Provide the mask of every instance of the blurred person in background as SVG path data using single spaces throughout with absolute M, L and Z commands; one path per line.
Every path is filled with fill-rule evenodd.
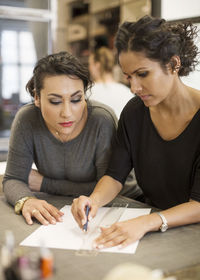
M 118 119 L 119 119 L 122 110 L 127 103 L 133 96 L 129 88 L 123 84 L 115 81 L 113 74 L 114 63 L 115 61 L 113 51 L 106 47 L 101 47 L 89 55 L 89 69 L 91 77 L 94 81 L 94 85 L 92 86 L 91 91 L 90 99 L 96 100 L 109 106 L 113 109 Z
M 129 100 L 135 96 L 131 92 L 129 88 L 123 84 L 115 81 L 113 74 L 114 63 L 115 61 L 113 51 L 106 47 L 101 47 L 89 55 L 89 71 L 92 78 L 94 82 L 94 85 L 90 89 L 88 94 L 91 100 L 95 100 L 105 104 L 113 109 L 118 119 L 119 119 L 122 110 Z M 132 170 L 127 178 L 125 183 L 125 187 L 120 194 L 131 198 L 143 201 L 143 195 L 141 190 L 137 184 L 135 177 L 134 170 Z

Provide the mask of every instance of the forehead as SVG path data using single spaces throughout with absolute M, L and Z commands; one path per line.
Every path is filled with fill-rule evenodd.
M 83 82 L 81 79 L 76 76 L 60 75 L 55 75 L 53 76 L 48 76 L 44 77 L 43 84 L 43 89 L 47 89 L 53 91 L 53 89 L 58 89 L 58 90 L 62 88 L 70 89 L 71 88 L 78 88 L 82 90 L 83 86 L 84 88 Z
M 146 57 L 145 53 L 141 52 L 129 51 L 127 52 L 121 52 L 119 56 L 119 63 L 121 67 L 123 72 L 129 74 L 141 68 L 149 68 L 160 67 L 160 64 L 157 62 Z

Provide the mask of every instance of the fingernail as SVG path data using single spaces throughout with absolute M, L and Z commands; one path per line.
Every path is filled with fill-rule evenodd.
M 90 221 L 94 218 L 91 216 L 87 219 Z
M 83 218 L 81 222 L 82 224 L 83 226 L 85 224 L 85 220 Z
M 55 225 L 57 223 L 55 222 L 57 221 L 53 220 L 50 222 Z
M 58 219 L 59 222 L 63 222 L 63 220 L 60 216 Z
M 103 246 L 105 245 L 101 244 L 96 247 L 99 249 L 103 249 L 105 247 Z
M 47 221 L 44 222 L 45 225 L 49 225 L 49 222 Z

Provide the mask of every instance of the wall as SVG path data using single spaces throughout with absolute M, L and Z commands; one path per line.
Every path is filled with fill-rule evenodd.
M 200 4 L 200 0 L 162 0 L 161 3 L 161 17 L 166 19 L 167 20 L 177 20 L 191 18 L 195 18 L 195 20 L 199 20 L 196 24 L 198 28 L 198 30 L 200 30 Z M 194 72 L 190 73 L 190 75 L 182 78 L 183 82 L 192 87 L 196 88 L 200 90 L 200 63 L 196 68 Z M 199 31 L 199 36 L 195 42 L 197 45 L 200 52 L 200 31 Z
M 175 20 L 185 18 L 200 17 L 200 0 L 162 0 L 161 3 L 161 13 L 162 17 L 168 20 Z

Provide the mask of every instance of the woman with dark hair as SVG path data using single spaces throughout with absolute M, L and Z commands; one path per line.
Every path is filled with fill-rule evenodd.
M 95 216 L 98 208 L 112 200 L 122 188 L 123 183 L 131 169 L 135 169 L 136 179 L 143 192 L 147 202 L 152 206 L 162 209 L 162 211 L 143 216 L 126 221 L 117 223 L 108 228 L 102 228 L 102 233 L 96 240 L 96 247 L 101 248 L 119 245 L 123 247 L 143 237 L 147 232 L 160 230 L 164 232 L 169 228 L 200 222 L 200 91 L 187 86 L 181 81 L 180 77 L 188 75 L 194 68 L 197 63 L 198 52 L 193 40 L 197 34 L 195 27 L 189 23 L 181 23 L 175 24 L 169 23 L 164 20 L 146 16 L 135 22 L 126 22 L 119 28 L 115 42 L 118 53 L 119 63 L 125 76 L 129 80 L 132 92 L 137 96 L 129 101 L 122 112 L 119 123 L 115 144 L 108 169 L 105 176 L 100 180 L 90 197 L 81 197 L 73 201 L 72 212 L 80 227 L 86 220 L 84 212 L 85 206 L 89 205 L 91 209 L 89 218 Z
M 52 205 L 43 200 L 37 199 L 33 192 L 41 191 L 51 194 L 77 196 L 81 194 L 89 195 L 92 191 L 97 182 L 104 174 L 108 164 L 108 159 L 110 154 L 111 140 L 116 131 L 116 116 L 106 107 L 101 104 L 87 101 L 85 93 L 91 85 L 88 70 L 73 56 L 66 52 L 60 52 L 60 53 L 49 55 L 39 60 L 34 69 L 33 76 L 26 86 L 27 90 L 32 95 L 34 102 L 23 106 L 18 112 L 12 125 L 9 152 L 7 163 L 6 171 L 3 182 L 3 187 L 5 195 L 9 203 L 15 207 L 15 212 L 18 214 L 22 213 L 27 223 L 32 224 L 32 217 L 36 218 L 39 222 L 45 225 L 50 223 L 54 224 L 62 219 L 62 213 Z M 31 169 L 34 162 L 38 170 Z

